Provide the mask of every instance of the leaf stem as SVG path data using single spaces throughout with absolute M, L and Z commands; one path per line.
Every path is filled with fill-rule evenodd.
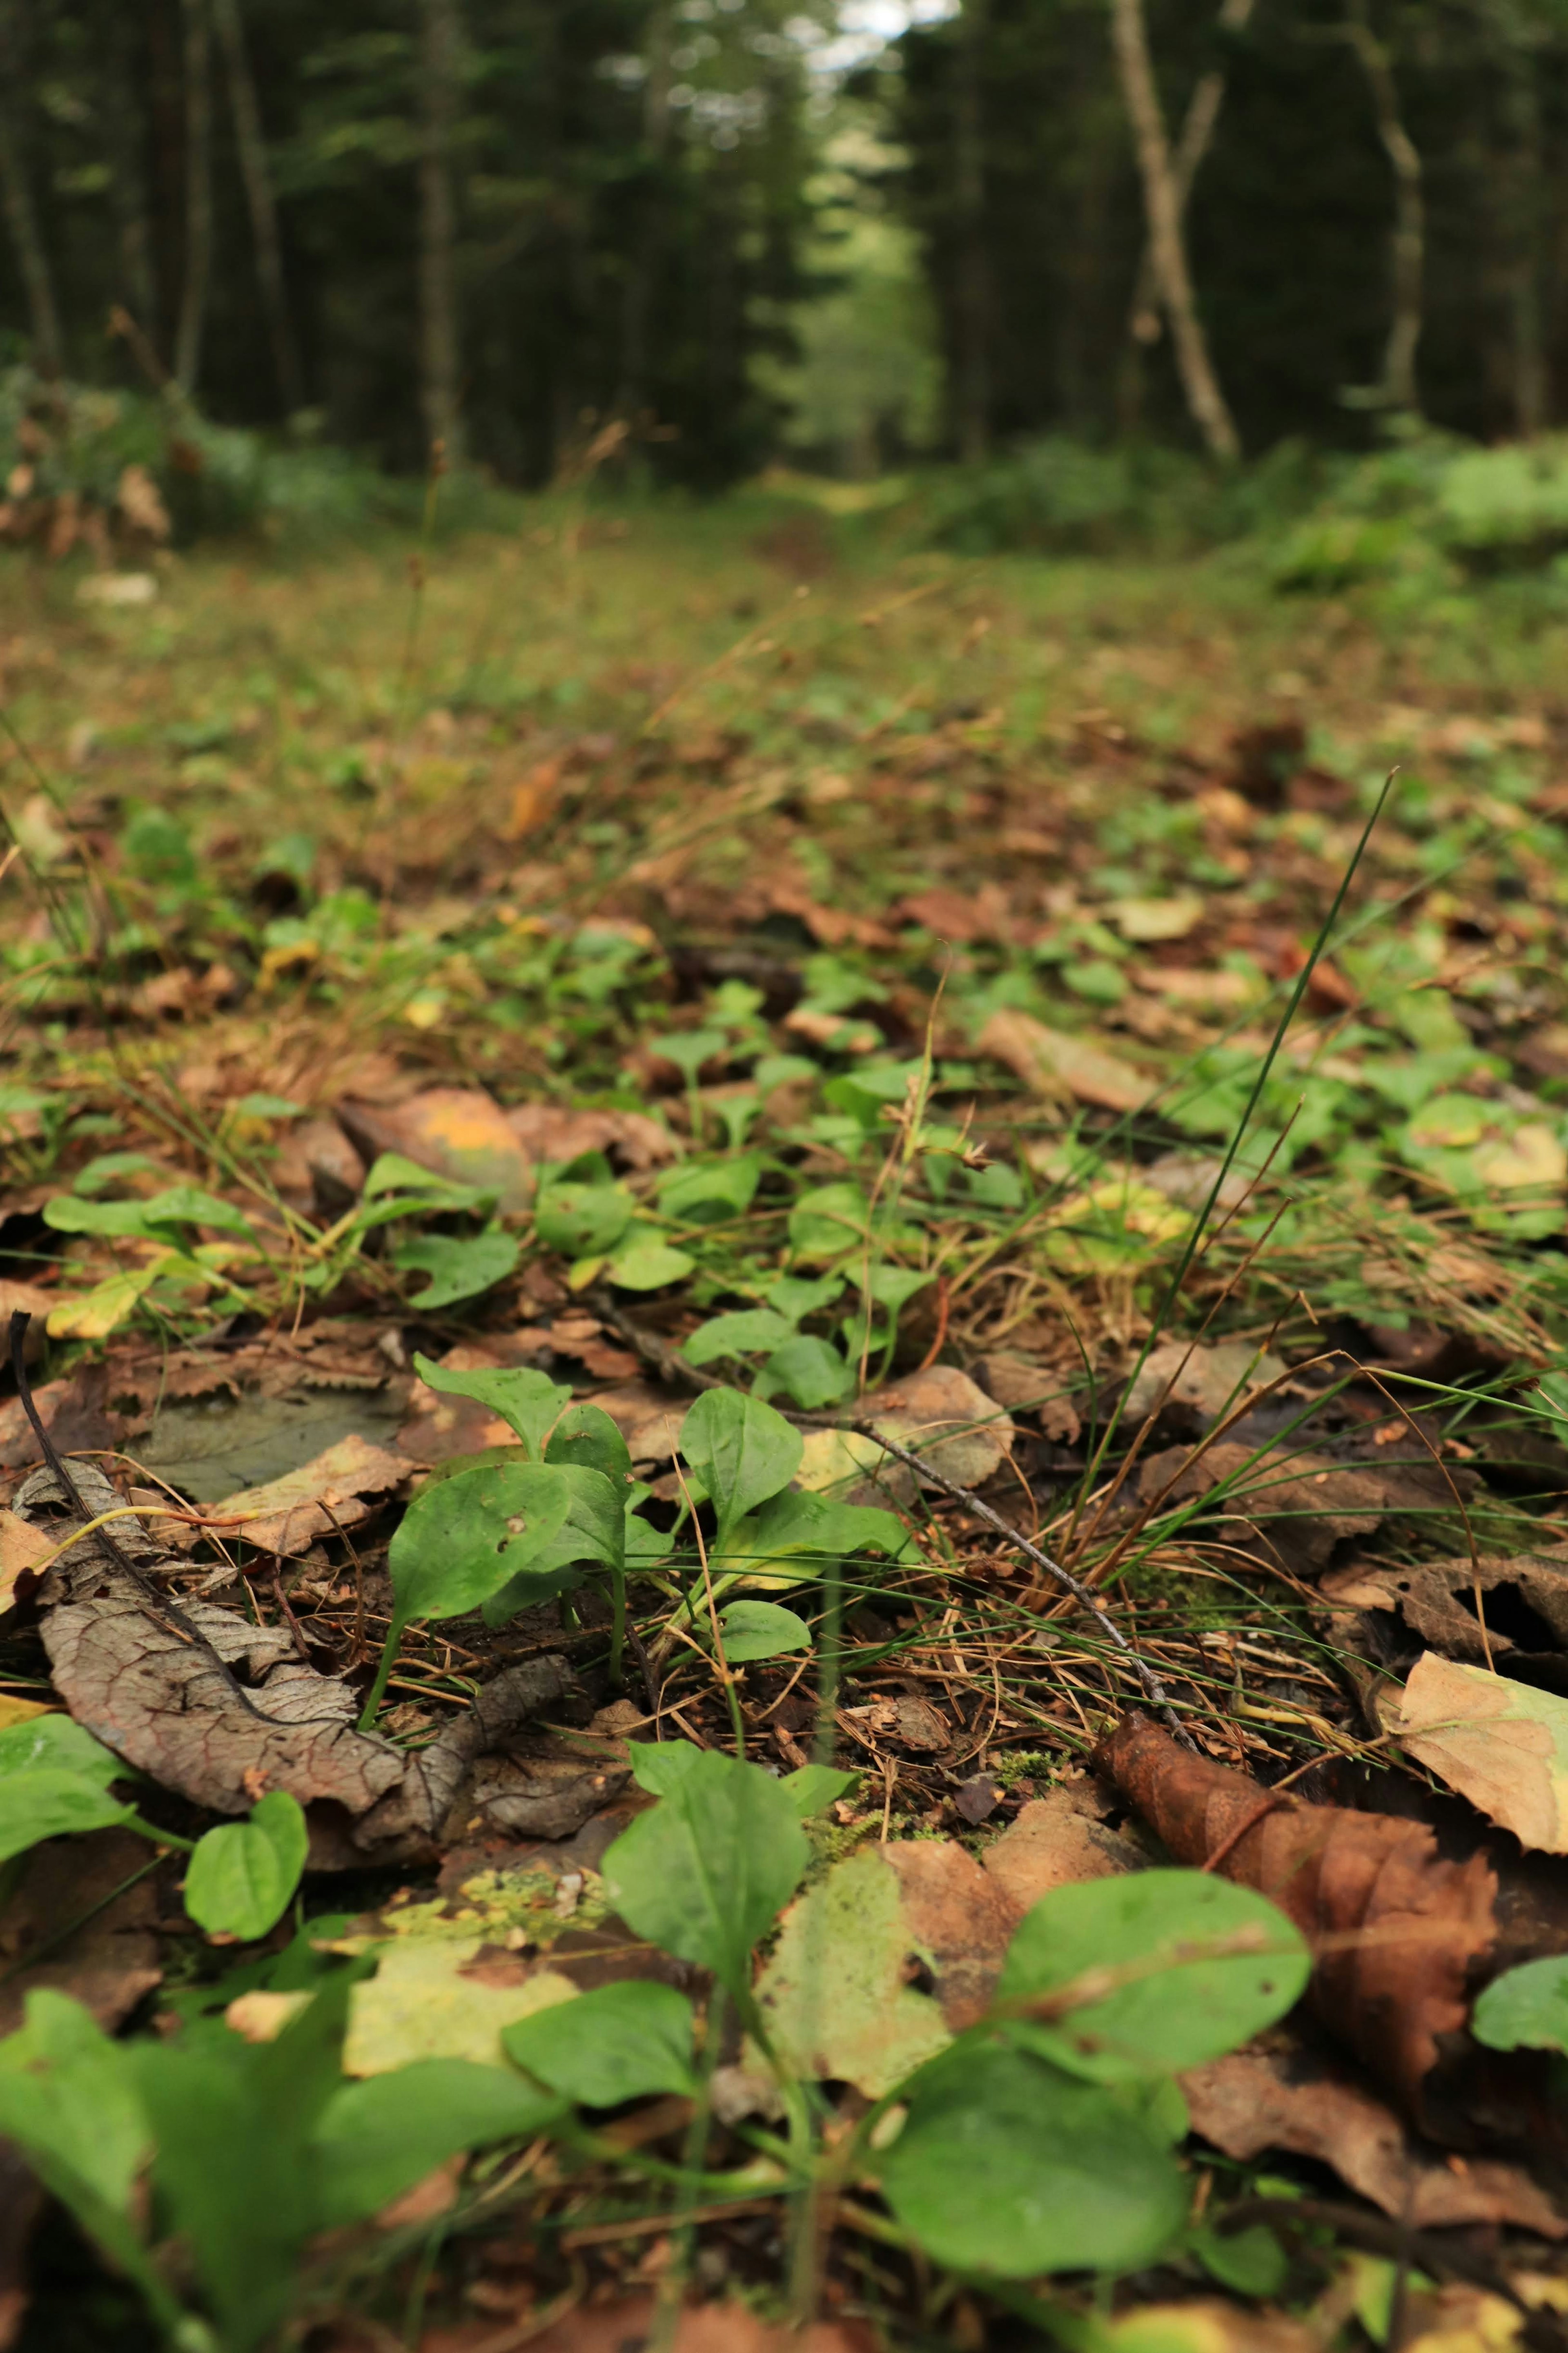
M 395 1616 L 389 1627 L 379 1662 L 375 1678 L 356 1725 L 360 1734 L 371 1731 L 385 1694 L 388 1681 L 407 1622 L 405 1619 Z

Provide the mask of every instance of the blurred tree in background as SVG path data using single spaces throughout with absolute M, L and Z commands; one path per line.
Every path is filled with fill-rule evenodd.
M 611 439 L 668 478 L 715 486 L 789 450 L 852 475 L 930 449 L 975 459 L 1022 437 L 1149 438 L 1257 452 L 1289 436 L 1356 447 L 1391 408 L 1483 438 L 1540 431 L 1568 409 L 1568 17 L 1550 0 L 964 0 L 907 28 L 890 0 L 886 41 L 845 67 L 833 0 L 0 0 L 0 355 L 90 384 L 171 379 L 214 418 L 340 439 L 394 469 L 417 470 L 436 438 L 517 483 L 547 482 Z

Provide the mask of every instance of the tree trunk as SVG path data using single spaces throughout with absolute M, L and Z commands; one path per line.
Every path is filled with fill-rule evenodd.
M 210 26 L 205 0 L 184 0 L 184 52 L 185 125 L 184 250 L 173 375 L 181 391 L 192 397 L 197 383 L 210 279 L 212 237 Z
M 965 462 L 983 462 L 990 448 L 990 404 L 988 271 L 984 238 L 984 134 L 981 87 L 981 68 L 984 29 L 984 0 L 961 0 L 954 151 L 954 188 L 958 231 L 956 424 L 959 456 Z
M 1344 30 L 1361 63 L 1372 94 L 1379 136 L 1394 169 L 1396 206 L 1391 239 L 1391 323 L 1385 349 L 1381 394 L 1384 406 L 1419 413 L 1415 362 L 1422 328 L 1425 225 L 1422 161 L 1405 126 L 1388 49 L 1373 29 L 1366 0 L 1349 0 L 1349 20 Z
M 1195 85 L 1172 159 L 1179 217 L 1184 221 L 1192 189 L 1211 143 L 1226 91 L 1226 73 L 1217 66 L 1205 71 Z M 1156 342 L 1160 330 L 1158 314 L 1159 283 L 1151 244 L 1146 240 L 1141 258 L 1128 319 L 1128 333 L 1139 345 Z M 1224 0 L 1217 17 L 1218 26 L 1227 35 L 1238 35 L 1247 26 L 1256 0 Z
M 423 0 L 421 58 L 423 105 L 423 132 L 419 178 L 420 203 L 419 257 L 421 403 L 427 442 L 433 452 L 439 443 L 450 463 L 458 455 L 458 349 L 453 155 L 458 115 L 459 26 L 458 0 Z
M 1194 303 L 1183 233 L 1181 199 L 1153 77 L 1142 0 L 1111 0 L 1113 35 L 1123 91 L 1133 131 L 1144 193 L 1149 240 L 1160 297 L 1172 333 L 1177 364 L 1188 406 L 1212 456 L 1226 460 L 1241 455 L 1238 436 L 1214 369 Z
M 304 406 L 302 379 L 289 320 L 276 203 L 238 0 L 213 0 L 216 26 L 225 52 L 239 159 L 255 242 L 258 274 L 266 310 L 275 370 L 285 413 L 291 415 Z
M 648 329 L 659 257 L 662 200 L 661 171 L 668 142 L 672 83 L 673 15 L 668 0 L 655 10 L 647 37 L 647 79 L 644 92 L 643 139 L 648 163 L 647 185 L 637 246 L 628 273 L 623 313 L 621 381 L 617 406 L 623 416 L 633 420 L 646 404 L 648 375 Z
M 63 371 L 63 341 L 52 273 L 27 174 L 22 135 L 11 101 L 29 86 L 20 68 L 14 12 L 8 5 L 0 15 L 0 194 L 26 298 L 35 365 L 45 377 L 58 377 Z
M 1494 163 L 1505 251 L 1515 430 L 1526 439 L 1546 429 L 1549 396 L 1542 300 L 1542 246 L 1547 201 L 1540 88 L 1542 69 L 1539 37 L 1531 20 L 1508 0 L 1494 0 L 1487 12 L 1500 54 L 1506 90 L 1506 139 Z
M 153 239 L 142 163 L 149 130 L 135 78 L 134 31 L 117 0 L 97 12 L 92 30 L 98 56 L 99 115 L 103 130 L 110 198 L 119 242 L 121 288 L 126 307 L 145 335 L 156 334 L 157 307 L 152 264 Z

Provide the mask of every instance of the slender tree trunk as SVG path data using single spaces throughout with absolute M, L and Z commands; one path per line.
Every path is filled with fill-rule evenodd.
M 152 265 L 153 238 L 142 160 L 146 140 L 146 120 L 136 84 L 134 31 L 118 0 L 110 0 L 99 12 L 93 30 L 99 51 L 100 119 L 103 126 L 110 198 L 119 240 L 121 283 L 126 306 L 145 335 L 154 335 L 157 328 L 157 308 Z
M 966 462 L 983 462 L 990 448 L 989 278 L 984 237 L 984 132 L 981 85 L 982 55 L 985 27 L 985 0 L 961 0 L 954 151 L 958 267 L 956 304 L 959 342 L 956 394 L 959 457 Z
M 1506 89 L 1506 141 L 1495 162 L 1505 251 L 1515 428 L 1521 438 L 1530 438 L 1545 429 L 1548 421 L 1549 386 L 1542 303 L 1542 232 L 1546 211 L 1544 160 L 1540 88 L 1541 58 L 1532 26 L 1509 0 L 1495 0 L 1488 12 L 1500 52 Z
M 35 364 L 45 377 L 58 377 L 63 371 L 63 341 L 52 273 L 27 174 L 22 135 L 11 101 L 27 87 L 20 67 L 14 9 L 8 5 L 0 13 L 0 194 L 27 301 Z
M 458 103 L 459 0 L 423 0 L 421 58 L 423 115 L 420 168 L 419 279 L 422 412 L 428 445 L 441 444 L 450 463 L 458 453 L 459 376 L 453 158 Z
M 1394 173 L 1395 207 L 1391 240 L 1391 322 L 1385 348 L 1382 388 L 1383 401 L 1390 407 L 1419 412 L 1415 363 L 1422 328 L 1425 245 L 1425 210 L 1421 159 L 1405 126 L 1389 52 L 1373 29 L 1366 0 L 1350 0 L 1346 35 L 1358 58 L 1371 90 L 1379 136 Z
M 212 238 L 210 26 L 206 0 L 184 0 L 184 49 L 185 123 L 184 253 L 173 374 L 180 390 L 189 396 L 195 394 L 199 370 L 210 280 Z
M 647 79 L 644 91 L 643 140 L 648 161 L 647 186 L 637 245 L 627 280 L 622 323 L 621 384 L 616 406 L 623 416 L 633 419 L 646 404 L 648 370 L 648 330 L 660 249 L 662 185 L 661 172 L 668 142 L 672 83 L 673 14 L 666 0 L 653 15 L 648 33 Z
M 1194 87 L 1172 158 L 1179 216 L 1184 223 L 1193 186 L 1212 142 L 1226 94 L 1226 78 L 1222 67 L 1206 69 Z M 1158 312 L 1159 283 L 1151 244 L 1146 240 L 1141 258 L 1128 319 L 1128 333 L 1141 345 L 1157 341 L 1160 330 Z M 1256 0 L 1224 0 L 1217 17 L 1218 27 L 1230 36 L 1239 35 L 1248 24 Z
M 1212 455 L 1228 460 L 1240 456 L 1239 439 L 1213 365 L 1193 294 L 1183 231 L 1181 201 L 1153 76 L 1142 0 L 1111 0 L 1112 30 L 1124 95 L 1133 130 L 1144 194 L 1150 243 L 1160 296 L 1172 333 L 1177 364 L 1189 409 Z
M 216 23 L 225 54 L 238 153 L 256 249 L 258 274 L 266 309 L 275 371 L 285 412 L 291 415 L 304 405 L 304 394 L 297 351 L 290 326 L 276 202 L 238 0 L 213 0 Z

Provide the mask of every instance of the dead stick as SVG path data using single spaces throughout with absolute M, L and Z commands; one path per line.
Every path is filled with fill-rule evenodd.
M 967 1489 L 947 1478 L 925 1458 L 902 1446 L 868 1422 L 858 1421 L 847 1426 L 858 1434 L 868 1437 L 974 1514 L 992 1530 L 1057 1581 L 1090 1617 L 1135 1672 L 1145 1694 L 1162 1715 L 1174 1736 L 1189 1749 L 1194 1745 L 1175 1714 L 1165 1689 L 1154 1671 L 1134 1649 L 1091 1592 L 1062 1566 Z

